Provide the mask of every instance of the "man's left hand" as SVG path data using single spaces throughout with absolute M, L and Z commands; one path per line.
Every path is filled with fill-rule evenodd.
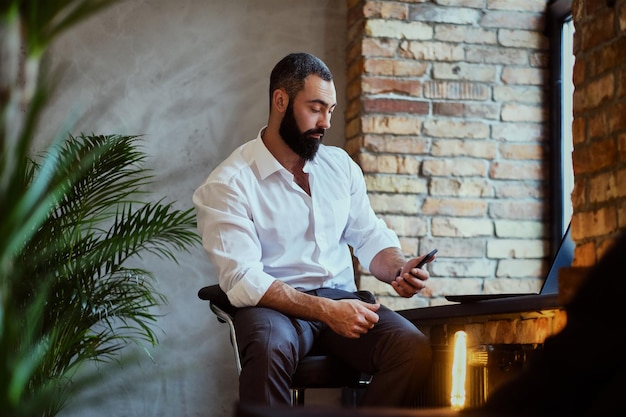
M 402 268 L 398 276 L 391 283 L 392 286 L 399 295 L 403 297 L 410 298 L 422 290 L 427 286 L 426 281 L 429 277 L 429 272 L 424 269 L 415 267 L 421 258 L 413 258 L 406 263 Z

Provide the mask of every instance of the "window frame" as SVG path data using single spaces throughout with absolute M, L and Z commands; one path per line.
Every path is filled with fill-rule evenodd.
M 564 80 L 564 74 L 571 74 L 571 69 L 565 72 L 563 58 L 566 46 L 563 40 L 563 31 L 565 24 L 571 21 L 572 17 L 571 0 L 552 0 L 548 6 L 547 32 L 550 42 L 550 110 L 551 116 L 550 121 L 551 125 L 550 134 L 550 202 L 552 223 L 551 228 L 551 244 L 553 257 L 558 249 L 562 237 L 566 231 L 570 219 L 565 219 L 566 211 L 570 211 L 565 204 L 565 199 L 571 199 L 570 190 L 565 188 L 564 169 L 571 166 L 571 153 L 569 163 L 565 159 L 565 149 L 571 149 L 572 143 L 571 129 L 563 129 L 564 123 L 572 120 L 571 105 L 573 98 L 569 96 L 569 104 L 563 93 L 563 81 L 571 82 L 571 80 Z M 570 141 L 566 145 L 565 141 Z

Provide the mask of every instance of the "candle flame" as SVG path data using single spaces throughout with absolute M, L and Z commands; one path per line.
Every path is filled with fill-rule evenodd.
M 454 336 L 454 354 L 452 368 L 452 378 L 451 401 L 451 405 L 454 410 L 459 410 L 463 408 L 465 404 L 466 391 L 465 389 L 467 362 L 467 351 L 466 347 L 467 343 L 467 334 L 463 331 L 457 331 Z

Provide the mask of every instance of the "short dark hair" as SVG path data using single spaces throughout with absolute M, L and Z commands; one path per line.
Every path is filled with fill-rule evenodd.
M 332 74 L 324 62 L 312 54 L 299 52 L 301 53 L 292 53 L 286 56 L 277 63 L 271 73 L 269 90 L 270 100 L 270 107 L 271 105 L 272 95 L 275 90 L 281 88 L 285 89 L 291 101 L 297 93 L 304 88 L 304 81 L 309 75 L 314 74 L 326 81 L 333 81 Z

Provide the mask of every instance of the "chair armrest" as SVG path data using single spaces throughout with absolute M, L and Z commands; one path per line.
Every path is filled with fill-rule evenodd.
M 226 293 L 222 290 L 218 284 L 214 285 L 206 286 L 202 288 L 198 291 L 198 296 L 200 299 L 208 301 L 212 304 L 218 307 L 218 308 L 233 317 L 238 310 L 238 308 L 233 306 L 228 299 Z
M 209 301 L 211 310 L 220 322 L 228 324 L 231 343 L 233 347 L 237 371 L 241 373 L 241 362 L 239 357 L 237 339 L 233 319 L 233 317 L 238 308 L 232 306 L 223 290 L 217 285 L 205 286 L 198 291 L 198 297 L 203 300 Z

